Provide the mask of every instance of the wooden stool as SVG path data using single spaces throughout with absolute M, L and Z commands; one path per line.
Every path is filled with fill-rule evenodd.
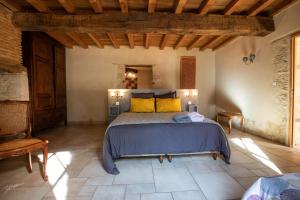
M 218 123 L 220 118 L 225 118 L 227 121 L 229 128 L 229 135 L 231 132 L 232 126 L 231 122 L 233 120 L 231 119 L 238 118 L 242 121 L 240 122 L 241 126 L 241 127 L 243 131 L 244 121 L 244 115 L 243 117 L 242 113 L 226 112 L 218 112 L 217 117 L 217 121 Z

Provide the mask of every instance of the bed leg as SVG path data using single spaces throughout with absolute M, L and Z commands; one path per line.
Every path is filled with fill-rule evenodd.
M 173 159 L 172 155 L 167 155 L 167 158 L 170 163 L 172 162 L 172 157 Z
M 163 155 L 160 155 L 159 157 L 159 161 L 162 165 L 163 161 Z
M 217 153 L 213 153 L 212 156 L 214 160 L 216 160 L 218 155 Z

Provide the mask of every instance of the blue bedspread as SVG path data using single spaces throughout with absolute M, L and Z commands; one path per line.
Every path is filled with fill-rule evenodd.
M 206 118 L 203 122 L 189 123 L 177 123 L 172 120 L 175 113 L 121 113 L 110 125 L 107 129 L 105 135 L 103 149 L 103 164 L 106 171 L 111 174 L 118 174 L 119 172 L 114 162 L 114 160 L 127 155 L 135 155 L 137 156 L 145 154 L 167 154 L 186 153 L 209 152 L 220 152 L 220 154 L 224 156 L 225 163 L 229 163 L 230 159 L 230 147 L 223 129 L 219 124 Z
M 269 177 L 263 177 L 258 179 L 245 193 L 242 199 L 243 200 L 300 200 L 300 173 L 289 173 L 291 174 L 287 174 Z

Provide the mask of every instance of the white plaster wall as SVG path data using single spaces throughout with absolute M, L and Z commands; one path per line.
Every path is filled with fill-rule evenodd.
M 287 140 L 287 128 L 282 138 L 282 133 L 279 133 L 279 125 L 282 120 L 278 114 L 278 102 L 275 94 L 277 86 L 273 86 L 274 76 L 272 46 L 272 42 L 289 34 L 300 30 L 300 2 L 297 2 L 296 4 L 274 17 L 276 27 L 276 31 L 263 38 L 253 37 L 241 37 L 216 52 L 216 106 L 217 110 L 223 109 L 236 110 L 241 110 L 246 118 L 246 125 L 249 131 L 285 144 Z M 256 53 L 257 57 L 253 65 L 245 65 L 242 61 L 242 57 L 252 52 Z
M 183 48 L 176 50 L 169 48 L 165 48 L 165 50 L 160 50 L 156 47 L 152 47 L 147 50 L 142 47 L 136 47 L 132 50 L 127 47 L 122 47 L 118 50 L 111 47 L 106 47 L 102 49 L 90 46 L 88 50 L 76 47 L 72 49 L 67 49 L 66 55 L 67 75 L 67 97 L 68 121 L 73 122 L 84 122 L 88 121 L 93 122 L 102 122 L 107 120 L 107 89 L 116 87 L 117 71 L 117 64 L 123 64 L 136 65 L 140 64 L 151 65 L 155 66 L 159 72 L 162 83 L 162 88 L 179 88 L 180 56 L 196 56 L 197 62 L 197 70 L 196 81 L 199 92 L 199 111 L 209 117 L 213 117 L 215 112 L 214 100 L 215 94 L 215 54 L 210 51 L 201 52 L 197 49 L 187 51 Z

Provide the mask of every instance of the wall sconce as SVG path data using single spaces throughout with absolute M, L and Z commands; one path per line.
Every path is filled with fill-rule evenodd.
M 188 90 L 184 91 L 184 96 L 187 97 L 191 97 L 199 95 L 198 94 L 196 90 Z
M 197 96 L 198 95 L 197 90 L 187 90 L 185 91 L 184 92 L 184 96 L 188 98 Z M 191 105 L 192 103 L 192 102 L 190 99 L 188 102 L 188 105 Z
M 248 65 L 253 63 L 256 57 L 256 55 L 252 53 L 247 57 L 248 56 L 243 57 L 243 59 L 242 59 L 245 64 Z
M 193 90 L 192 92 L 192 96 L 198 96 L 198 95 L 197 91 Z
M 115 105 L 116 103 L 116 105 L 120 105 L 119 99 L 120 100 L 124 95 L 124 91 L 118 90 L 114 90 L 116 91 L 112 91 L 111 90 L 110 95 L 113 99 L 114 96 L 116 99 Z

